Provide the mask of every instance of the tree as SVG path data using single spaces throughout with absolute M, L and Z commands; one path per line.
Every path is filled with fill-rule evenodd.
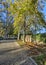
M 4 34 L 5 33 L 3 27 L 4 27 L 3 22 L 0 21 L 0 36 L 2 37 Z
M 1 13 L 5 13 L 6 15 L 6 20 L 4 17 L 4 28 L 2 28 L 6 30 L 3 32 L 5 32 L 4 36 L 6 37 L 10 35 L 13 35 L 13 17 L 10 15 L 8 14 L 10 14 L 7 9 L 9 6 L 9 4 L 5 1 L 4 3 L 4 0 L 1 0 L 1 5 L 4 7 L 1 7 L 0 11 Z M 2 19 L 3 21 L 2 14 L 1 17 L 0 17 L 2 22 L 3 22 Z M 11 28 L 12 28 L 12 29 L 11 30 Z
M 37 8 L 38 4 L 38 0 L 34 1 L 34 0 L 29 1 L 31 0 L 25 0 L 21 1 L 23 0 L 17 0 L 19 1 L 15 1 L 14 3 L 11 3 L 9 8 L 8 9 L 14 17 L 14 23 L 13 24 L 15 29 L 14 32 L 14 33 L 18 32 L 17 33 L 21 31 L 21 29 L 23 29 L 24 39 L 25 37 L 26 29 L 32 25 L 30 24 L 35 24 L 35 27 L 37 22 L 38 22 L 38 23 L 43 25 L 44 22 L 41 20 L 43 20 L 40 13 L 39 12 Z M 27 22 L 27 21 L 28 21 L 29 22 Z M 42 22 L 41 23 L 41 21 L 42 21 Z M 28 26 L 27 24 L 28 23 Z

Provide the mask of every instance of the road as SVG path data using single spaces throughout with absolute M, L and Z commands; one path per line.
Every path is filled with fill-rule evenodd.
M 28 59 L 28 51 L 29 51 L 28 47 L 23 47 L 21 48 L 18 44 L 17 42 L 14 42 L 14 43 L 12 42 L 8 44 L 8 43 L 2 43 L 2 44 L 0 44 L 0 65 L 25 65 L 23 64 Z M 32 62 L 31 62 L 31 65 L 36 65 L 34 63 L 32 64 Z M 2 46 L 2 49 L 1 49 L 1 46 Z M 9 45 L 7 46 L 7 45 Z M 13 45 L 13 46 L 12 46 Z M 26 64 L 25 64 L 26 65 Z M 28 65 L 28 64 L 27 64 Z M 29 65 L 30 65 L 30 64 Z

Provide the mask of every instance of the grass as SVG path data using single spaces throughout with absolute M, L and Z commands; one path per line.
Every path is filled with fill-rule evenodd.
M 17 41 L 20 46 L 26 45 L 25 44 L 25 42 L 21 41 L 23 40 L 19 40 Z
M 42 54 L 36 57 L 33 57 L 33 58 L 36 62 L 38 65 L 46 65 L 46 54 Z

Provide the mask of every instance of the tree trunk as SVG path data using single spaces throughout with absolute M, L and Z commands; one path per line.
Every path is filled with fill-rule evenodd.
M 25 31 L 23 31 L 23 42 L 25 42 Z
M 20 38 L 20 32 L 18 32 L 18 41 Z

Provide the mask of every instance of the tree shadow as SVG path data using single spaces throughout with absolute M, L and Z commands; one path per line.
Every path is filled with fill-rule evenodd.
M 0 51 L 0 55 L 2 55 L 9 52 L 16 50 L 17 50 L 15 47 L 14 49 L 2 50 Z

